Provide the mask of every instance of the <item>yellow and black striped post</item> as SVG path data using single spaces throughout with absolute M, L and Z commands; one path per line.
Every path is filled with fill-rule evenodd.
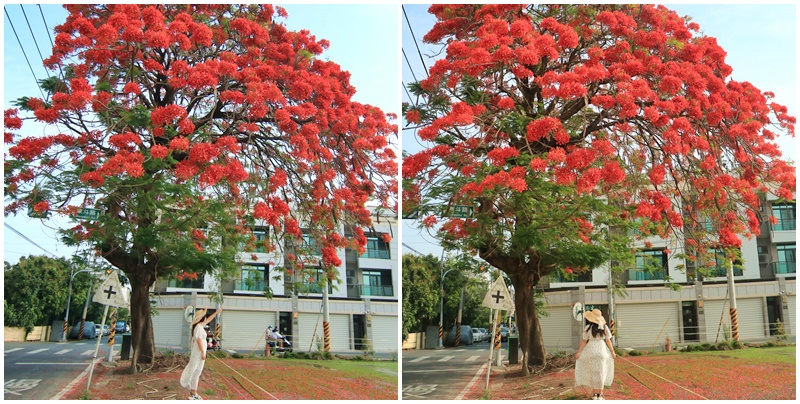
M 443 337 L 443 328 L 441 325 L 439 328 L 439 333 L 438 335 L 439 341 L 442 341 Z
M 461 335 L 461 327 L 459 322 L 456 327 L 456 333 L 455 346 L 459 346 Z
M 324 351 L 326 352 L 330 352 L 330 323 L 328 322 L 323 322 L 324 342 Z
M 83 337 L 84 333 L 85 319 L 83 318 L 82 317 L 79 329 L 78 338 L 78 340 L 81 340 Z
M 734 341 L 739 341 L 738 317 L 737 309 L 736 307 L 730 307 L 731 329 L 731 336 Z
M 67 330 L 68 326 L 67 321 L 64 321 L 62 334 L 63 336 L 63 340 L 66 341 L 67 339 Z
M 111 323 L 110 329 L 110 333 L 108 337 L 108 346 L 113 347 L 116 330 L 117 312 L 117 308 L 115 307 L 112 309 L 110 325 Z
M 219 321 L 217 321 L 215 329 L 215 337 L 216 339 L 221 340 L 221 325 Z
M 612 336 L 615 336 L 615 322 L 613 318 L 609 320 L 609 322 L 610 332 Z
M 501 337 L 500 320 L 500 316 L 497 316 L 497 318 L 495 324 L 495 337 L 494 335 L 495 352 L 499 352 L 499 351 L 501 347 Z

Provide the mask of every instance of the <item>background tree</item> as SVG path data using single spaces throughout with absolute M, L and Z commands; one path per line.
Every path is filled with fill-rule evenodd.
M 18 263 L 11 265 L 7 262 L 4 263 L 4 325 L 14 327 L 24 327 L 28 334 L 35 326 L 49 325 L 61 315 L 62 320 L 66 304 L 70 263 L 64 258 L 55 259 L 43 256 L 22 257 Z
M 407 339 L 409 333 L 425 331 L 425 327 L 429 324 L 429 320 L 438 314 L 439 294 L 439 274 L 440 263 L 438 259 L 430 254 L 422 257 L 411 254 L 405 254 L 402 258 L 402 283 L 403 287 L 402 308 L 402 320 L 403 340 Z
M 350 100 L 356 90 L 349 84 L 349 73 L 320 56 L 329 44 L 306 31 L 290 32 L 276 18 L 286 16 L 285 10 L 267 5 L 69 5 L 67 22 L 56 27 L 55 46 L 44 64 L 56 74 L 41 83 L 49 99 L 21 97 L 15 109 L 5 110 L 5 129 L 18 132 L 22 125 L 21 112 L 40 122 L 57 126 L 58 136 L 6 133 L 5 215 L 30 207 L 35 213 L 73 214 L 86 206 L 103 211 L 97 221 L 81 221 L 63 233 L 75 243 L 85 243 L 97 250 L 97 254 L 126 274 L 131 283 L 132 371 L 154 359 L 154 343 L 148 291 L 156 280 L 182 274 L 217 272 L 221 278 L 239 273 L 235 256 L 239 242 L 246 242 L 256 219 L 271 226 L 265 251 L 279 251 L 285 244 L 300 243 L 301 225 L 321 250 L 321 265 L 332 279 L 332 267 L 340 264 L 336 248 L 354 248 L 363 253 L 367 241 L 362 230 L 372 225 L 365 203 L 372 199 L 396 211 L 396 162 L 391 139 L 398 129 L 380 109 Z M 291 268 L 315 266 L 308 257 L 285 257 Z M 343 222 L 354 227 L 352 234 L 341 231 Z
M 427 43 L 444 43 L 443 57 L 430 68 L 428 78 L 409 87 L 422 101 L 418 106 L 403 105 L 406 121 L 421 127 L 416 135 L 431 147 L 403 158 L 404 209 L 422 211 L 424 226 L 432 226 L 455 205 L 477 205 L 475 219 L 449 219 L 440 225 L 443 238 L 457 239 L 476 250 L 485 261 L 507 273 L 513 284 L 525 374 L 545 361 L 545 351 L 533 300 L 533 288 L 543 277 L 558 271 L 565 275 L 591 269 L 610 260 L 628 262 L 634 255 L 629 228 L 639 230 L 634 237 L 675 237 L 684 241 L 670 254 L 682 254 L 690 264 L 708 262 L 718 248 L 732 255 L 741 242 L 739 236 L 751 237 L 759 232 L 759 195 L 769 191 L 786 200 L 794 197 L 795 167 L 783 160 L 774 139 L 781 133 L 793 136 L 795 120 L 784 107 L 770 100 L 774 95 L 730 78 L 732 68 L 725 63 L 725 52 L 712 37 L 701 34 L 698 25 L 663 7 L 648 5 L 433 5 L 429 10 L 438 20 L 424 38 Z

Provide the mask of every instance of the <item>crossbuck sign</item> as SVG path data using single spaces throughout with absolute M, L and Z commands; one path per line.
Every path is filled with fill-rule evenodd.
M 118 307 L 127 307 L 129 304 L 129 292 L 127 288 L 122 287 L 116 271 L 112 271 L 112 272 L 96 291 L 93 297 L 93 301 L 100 304 Z
M 493 309 L 510 311 L 514 311 L 514 305 L 502 276 L 500 276 L 492 285 L 486 296 L 484 297 L 482 305 Z

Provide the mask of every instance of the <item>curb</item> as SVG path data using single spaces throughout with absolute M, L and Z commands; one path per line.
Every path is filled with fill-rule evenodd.
M 60 400 L 67 394 L 79 383 L 87 376 L 90 369 L 94 366 L 99 362 L 103 360 L 103 358 L 95 358 L 89 365 L 85 370 L 66 386 L 57 394 L 49 400 Z

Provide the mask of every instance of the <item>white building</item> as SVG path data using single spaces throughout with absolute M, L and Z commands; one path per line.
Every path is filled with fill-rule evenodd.
M 682 240 L 652 238 L 652 247 L 641 248 L 636 267 L 624 270 L 620 276 L 615 275 L 613 283 L 625 285 L 628 296 L 613 296 L 615 328 L 618 347 L 662 349 L 667 337 L 675 344 L 712 343 L 724 340 L 726 333 L 730 333 L 729 304 L 726 268 L 720 268 L 713 277 L 695 277 L 692 270 L 683 259 L 665 253 L 664 249 L 682 249 Z M 779 202 L 773 195 L 768 195 L 763 206 L 765 217 L 774 216 L 779 219 L 776 224 L 762 223 L 760 236 L 752 239 L 742 239 L 741 253 L 743 264 L 734 271 L 740 342 L 753 342 L 774 339 L 779 319 L 787 335 L 796 335 L 796 202 Z M 570 281 L 553 277 L 542 282 L 545 293 L 545 309 L 550 317 L 540 317 L 545 345 L 549 350 L 577 349 L 580 342 L 581 324 L 572 318 L 572 304 L 581 303 L 589 309 L 598 308 L 609 318 L 609 267 L 602 266 Z M 640 270 L 645 256 L 662 262 L 664 271 L 654 275 Z M 674 291 L 664 286 L 664 275 L 682 286 L 681 291 Z
M 158 314 L 153 316 L 156 346 L 189 348 L 189 325 L 184 319 L 184 308 L 189 305 L 199 308 L 208 308 L 211 314 L 218 306 L 214 299 L 218 290 L 223 294 L 222 315 L 210 325 L 215 328 L 218 323 L 224 349 L 242 353 L 263 352 L 265 331 L 269 325 L 278 326 L 281 333 L 288 336 L 296 350 L 304 352 L 316 351 L 323 335 L 322 314 L 322 290 L 317 284 L 306 279 L 298 279 L 275 269 L 282 266 L 284 257 L 255 251 L 241 251 L 238 258 L 242 263 L 239 278 L 231 282 L 221 282 L 211 275 L 194 280 L 161 280 L 154 287 L 155 308 Z M 342 283 L 329 285 L 329 308 L 331 343 L 331 351 L 335 353 L 364 351 L 368 343 L 375 353 L 397 352 L 399 344 L 399 305 L 397 219 L 393 213 L 373 209 L 373 227 L 364 230 L 368 240 L 367 251 L 360 257 L 355 250 L 339 250 L 342 265 L 336 268 L 336 276 Z M 256 239 L 266 237 L 268 227 L 255 227 L 253 233 Z M 271 299 L 263 295 L 267 285 L 272 294 Z M 392 239 L 387 244 L 381 234 L 388 234 Z

